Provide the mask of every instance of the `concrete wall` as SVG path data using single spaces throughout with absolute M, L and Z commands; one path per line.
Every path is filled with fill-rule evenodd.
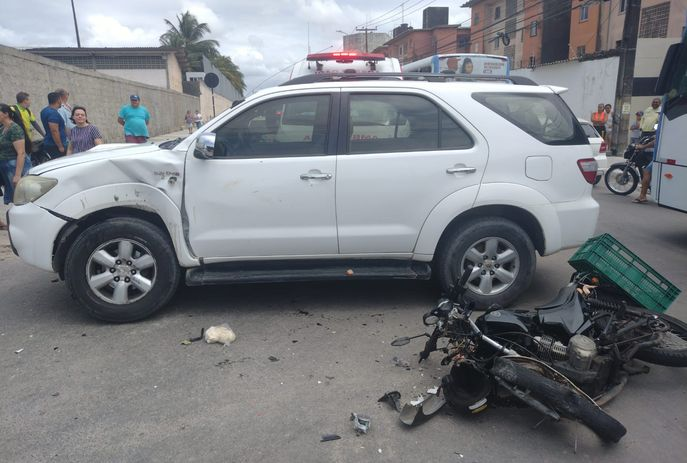
M 183 117 L 187 109 L 199 107 L 199 98 L 173 91 L 106 75 L 98 72 L 86 70 L 0 45 L 0 102 L 11 104 L 16 103 L 15 94 L 20 91 L 27 91 L 31 96 L 32 103 L 31 108 L 36 115 L 47 103 L 47 94 L 57 88 L 65 88 L 71 93 L 70 104 L 86 106 L 88 112 L 89 120 L 99 128 L 107 142 L 124 142 L 123 130 L 117 123 L 117 114 L 121 106 L 128 103 L 129 95 L 135 93 L 141 95 L 142 103 L 151 112 L 151 136 L 173 132 L 183 125 Z
M 586 119 L 590 118 L 592 111 L 596 109 L 598 103 L 602 102 L 614 104 L 616 83 L 619 60 L 618 56 L 604 59 L 579 62 L 575 61 L 529 69 L 512 70 L 511 74 L 530 78 L 539 84 L 547 84 L 566 87 L 570 90 L 561 95 L 573 111 L 576 116 Z
M 167 88 L 179 92 L 183 92 L 182 86 L 183 76 L 181 68 L 175 54 L 171 53 L 167 55 Z

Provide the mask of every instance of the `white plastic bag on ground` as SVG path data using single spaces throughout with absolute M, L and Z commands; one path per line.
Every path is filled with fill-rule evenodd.
M 236 335 L 228 324 L 224 323 L 224 324 L 217 326 L 211 326 L 205 331 L 204 338 L 207 343 L 221 343 L 225 345 L 229 345 L 231 343 L 236 340 Z

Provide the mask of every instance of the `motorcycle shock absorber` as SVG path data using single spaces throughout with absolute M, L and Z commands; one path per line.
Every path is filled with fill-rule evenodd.
M 556 361 L 564 361 L 568 359 L 567 347 L 566 345 L 547 335 L 533 337 L 537 344 L 538 355 L 544 360 L 549 362 Z
M 623 301 L 606 298 L 600 298 L 588 298 L 587 302 L 590 308 L 594 310 L 618 312 L 624 310 L 625 304 Z

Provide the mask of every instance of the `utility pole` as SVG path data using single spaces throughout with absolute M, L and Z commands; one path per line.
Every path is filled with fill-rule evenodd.
M 627 0 L 621 46 L 616 89 L 614 115 L 611 145 L 616 147 L 627 139 L 630 116 L 630 106 L 632 94 L 635 61 L 641 6 L 641 0 Z
M 365 53 L 369 52 L 368 39 L 368 31 L 376 31 L 377 27 L 372 28 L 368 28 L 366 27 L 362 28 L 356 27 L 356 31 L 365 32 Z
M 71 4 L 73 15 L 74 24 L 76 33 L 77 43 L 78 48 L 81 48 L 81 45 L 80 40 L 78 27 L 76 15 L 75 11 L 74 0 L 71 0 Z

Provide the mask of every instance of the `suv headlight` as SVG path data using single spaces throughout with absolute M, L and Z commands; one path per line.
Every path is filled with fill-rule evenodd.
M 57 179 L 33 175 L 29 175 L 20 179 L 16 187 L 14 194 L 13 203 L 18 206 L 26 204 L 34 201 L 41 197 L 57 185 L 58 181 Z

